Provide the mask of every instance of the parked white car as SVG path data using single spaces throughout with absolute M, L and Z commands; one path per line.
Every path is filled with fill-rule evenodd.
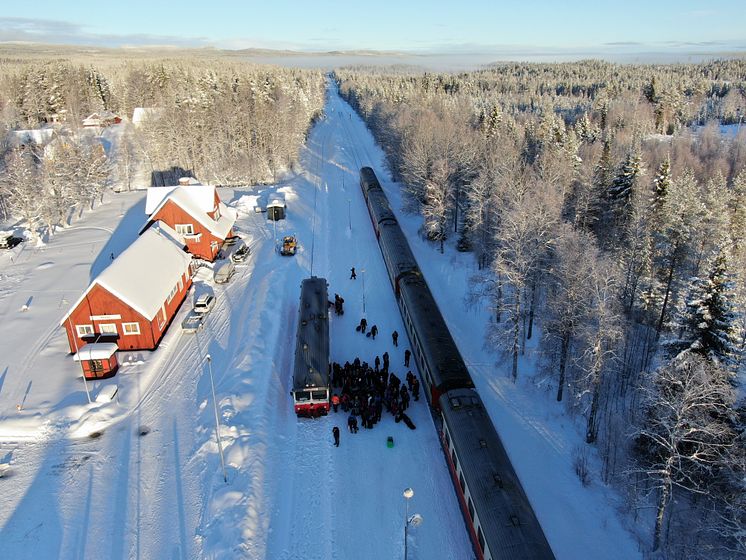
M 210 312 L 213 307 L 215 303 L 215 299 L 214 295 L 210 294 L 203 294 L 197 298 L 194 306 L 194 310 L 196 313 L 204 315 Z

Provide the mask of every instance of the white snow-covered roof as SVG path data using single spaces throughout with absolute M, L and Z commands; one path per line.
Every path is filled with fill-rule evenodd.
M 136 126 L 146 121 L 156 117 L 162 112 L 162 108 L 154 108 L 152 107 L 148 108 L 138 107 L 133 109 L 132 122 Z
M 227 206 L 222 202 L 218 203 L 220 218 L 216 221 L 207 214 L 214 210 L 215 192 L 215 187 L 211 185 L 191 184 L 172 187 L 151 187 L 148 191 L 146 206 L 146 212 L 149 216 L 155 214 L 170 200 L 180 207 L 217 237 L 224 239 L 228 234 L 235 223 L 238 211 Z
M 148 216 L 152 215 L 172 193 L 178 189 L 183 189 L 195 202 L 203 212 L 212 212 L 214 205 L 215 187 L 211 185 L 203 185 L 196 182 L 193 178 L 195 182 L 188 185 L 180 185 L 148 188 L 147 194 L 145 211 Z
M 270 196 L 268 200 L 267 207 L 286 207 L 286 204 L 284 196 L 277 194 L 275 194 Z
M 77 361 L 94 360 L 109 359 L 118 349 L 117 343 L 87 343 L 75 353 L 72 360 Z
M 190 265 L 191 256 L 183 250 L 183 245 L 179 245 L 159 232 L 159 228 L 150 228 L 140 236 L 97 277 L 92 282 L 83 294 L 63 318 L 60 324 L 64 323 L 72 311 L 76 309 L 87 293 L 97 284 L 104 288 L 149 320 L 153 319 L 178 281 Z

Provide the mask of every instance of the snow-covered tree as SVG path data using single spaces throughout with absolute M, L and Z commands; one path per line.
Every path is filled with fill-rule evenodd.
M 693 278 L 681 310 L 676 317 L 672 328 L 673 338 L 666 345 L 671 355 L 677 355 L 684 350 L 701 355 L 712 361 L 725 367 L 731 366 L 737 351 L 736 330 L 736 314 L 733 307 L 733 283 L 729 271 L 725 252 L 721 249 L 712 260 L 708 275 L 704 278 Z
M 725 461 L 736 439 L 729 420 L 734 398 L 732 387 L 727 381 L 727 374 L 711 362 L 696 354 L 684 352 L 656 371 L 652 386 L 644 389 L 646 414 L 637 432 L 637 443 L 641 472 L 649 477 L 658 496 L 653 536 L 653 550 L 659 548 L 669 504 L 676 487 L 690 492 L 704 494 L 710 493 L 713 476 Z

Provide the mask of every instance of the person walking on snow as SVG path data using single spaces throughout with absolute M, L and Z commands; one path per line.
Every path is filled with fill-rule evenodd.
M 376 325 L 374 325 L 371 327 L 370 334 L 372 339 L 375 340 L 375 338 L 378 332 L 378 329 Z
M 334 445 L 339 448 L 340 435 L 340 431 L 338 427 L 334 425 L 332 432 L 334 439 Z
M 411 353 L 409 349 L 406 349 L 404 355 L 404 366 L 408 368 L 411 355 Z
M 393 345 L 396 347 L 398 347 L 398 333 L 395 329 L 392 333 L 392 337 Z
M 367 320 L 364 318 L 362 318 L 359 324 L 359 328 L 356 330 L 358 330 L 362 333 L 365 334 L 367 326 Z
M 356 279 L 356 274 L 355 267 L 352 267 L 351 270 L 351 274 L 350 279 L 352 280 Z
M 338 411 L 338 407 L 340 403 L 340 399 L 338 395 L 334 393 L 331 400 L 332 402 L 333 409 L 335 413 Z

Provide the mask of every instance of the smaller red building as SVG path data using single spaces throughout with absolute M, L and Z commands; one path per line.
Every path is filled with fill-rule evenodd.
M 152 350 L 157 346 L 191 286 L 191 258 L 180 246 L 157 228 L 151 228 L 140 236 L 93 281 L 64 317 L 60 324 L 66 329 L 70 351 L 76 353 L 89 342 L 115 342 L 120 350 Z
M 116 343 L 88 343 L 75 354 L 73 359 L 80 362 L 82 367 L 85 378 L 91 380 L 108 378 L 114 376 L 119 366 L 116 355 L 118 348 Z
M 236 211 L 222 203 L 214 186 L 198 184 L 193 178 L 182 178 L 178 186 L 149 188 L 146 203 L 146 213 L 150 216 L 142 232 L 156 222 L 165 223 L 175 231 L 190 253 L 197 257 L 211 262 L 215 260 L 226 238 L 234 234 L 232 229 L 236 219 Z

